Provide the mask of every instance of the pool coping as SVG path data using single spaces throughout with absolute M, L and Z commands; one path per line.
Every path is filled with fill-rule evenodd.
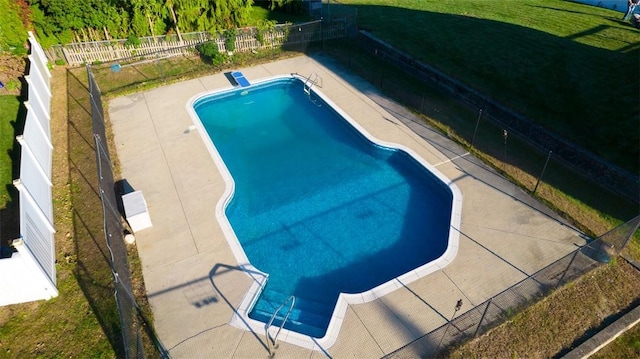
M 432 335 L 450 320 L 478 309 L 478 305 L 570 252 L 586 238 L 563 219 L 452 141 L 450 137 L 425 123 L 424 119 L 391 100 L 372 85 L 325 55 L 299 56 L 240 69 L 252 80 L 294 72 L 301 74 L 318 73 L 321 77 L 318 87 L 371 134 L 379 138 L 406 145 L 455 182 L 464 195 L 458 254 L 449 265 L 371 302 L 348 306 L 338 338 L 332 347 L 321 352 L 280 341 L 277 355 L 284 357 L 392 357 L 400 347 L 415 357 L 435 352 L 441 339 Z M 225 189 L 225 184 L 185 108 L 185 104 L 193 95 L 231 86 L 224 73 L 215 73 L 146 91 L 110 99 L 109 114 L 122 175 L 135 189 L 144 191 L 154 226 L 135 234 L 135 245 L 140 256 L 147 296 L 153 315 L 153 327 L 166 355 L 177 358 L 211 357 L 228 358 L 250 358 L 264 356 L 268 349 L 263 326 L 257 332 L 229 325 L 230 320 L 254 280 L 236 259 L 215 217 L 215 207 Z M 424 107 L 437 115 L 440 106 L 426 97 Z M 458 299 L 464 300 L 461 310 L 453 312 Z M 449 332 L 464 329 L 451 326 Z
M 453 261 L 458 251 L 462 208 L 462 193 L 456 184 L 413 150 L 401 144 L 379 140 L 370 133 L 323 93 L 312 86 L 308 89 L 319 97 L 369 141 L 377 145 L 401 150 L 410 156 L 426 169 L 451 191 L 452 197 L 448 242 L 447 248 L 442 255 L 431 261 L 367 291 L 353 294 L 340 293 L 325 335 L 320 339 L 282 328 L 278 340 L 316 351 L 324 351 L 332 346 L 337 340 L 349 305 L 371 302 L 445 267 Z M 224 191 L 215 208 L 215 216 L 239 266 L 252 280 L 251 285 L 234 311 L 229 323 L 233 327 L 258 333 L 264 332 L 268 329 L 264 323 L 250 318 L 248 314 L 258 298 L 268 278 L 268 274 L 257 269 L 249 261 L 232 227 L 225 214 L 226 207 L 232 199 L 235 191 L 235 182 L 224 162 L 195 111 L 195 103 L 206 96 L 239 90 L 231 86 L 202 92 L 190 97 L 185 106 L 193 125 L 188 129 L 196 129 L 221 175 L 225 185 Z M 266 77 L 252 82 L 251 87 L 282 79 L 294 78 L 304 83 L 307 78 L 294 73 Z

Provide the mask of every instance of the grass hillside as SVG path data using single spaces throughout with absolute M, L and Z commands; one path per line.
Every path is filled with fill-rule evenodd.
M 611 10 L 560 0 L 530 0 L 522 1 L 470 0 L 462 2 L 454 0 L 341 0 L 340 4 L 346 8 L 357 8 L 357 25 L 398 48 L 456 78 L 603 158 L 637 174 L 640 168 L 640 49 L 640 31 L 621 21 L 622 14 Z

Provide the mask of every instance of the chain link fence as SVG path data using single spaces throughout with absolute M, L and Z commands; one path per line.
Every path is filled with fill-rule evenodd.
M 52 62 L 63 62 L 73 66 L 78 66 L 84 64 L 97 64 L 105 62 L 125 61 L 137 58 L 156 59 L 160 57 L 185 56 L 191 55 L 197 45 L 210 42 L 222 53 L 233 52 L 255 52 L 259 50 L 279 48 L 344 37 L 347 31 L 353 31 L 353 20 L 351 16 L 334 17 L 295 24 L 278 24 L 268 29 L 260 29 L 253 27 L 237 28 L 232 31 L 232 35 L 226 31 L 221 33 L 199 32 L 187 33 L 180 36 L 172 35 L 145 37 L 138 39 L 139 44 L 133 45 L 126 39 L 83 42 L 52 46 L 46 53 Z
M 576 193 L 579 189 L 596 187 L 637 207 L 640 202 L 640 177 L 602 160 L 548 131 L 434 68 L 413 59 L 407 54 L 393 48 L 365 31 L 360 31 L 350 45 L 333 42 L 325 46 L 325 50 L 349 69 L 379 88 L 386 94 L 414 111 L 439 120 L 444 124 L 449 135 L 454 136 L 503 165 L 502 172 L 515 178 L 523 187 L 532 192 L 540 191 L 545 183 L 570 194 Z M 448 96 L 458 102 L 457 106 L 465 107 L 467 114 L 453 118 L 443 118 L 439 112 L 442 106 Z M 412 79 L 414 86 L 408 86 L 403 77 Z M 600 195 L 587 199 L 596 202 L 602 200 Z M 351 49 L 355 44 L 359 50 Z
M 595 218 L 592 209 L 623 220 L 635 217 L 638 213 L 640 200 L 640 177 L 601 160 L 553 134 L 518 116 L 494 104 L 480 101 L 482 95 L 433 68 L 425 74 L 415 67 L 426 65 L 412 59 L 409 55 L 373 40 L 370 35 L 360 32 L 352 39 L 327 42 L 322 49 L 340 64 L 378 88 L 386 96 L 399 103 L 414 113 L 424 115 L 424 121 L 471 152 L 529 193 L 552 206 L 567 217 L 579 223 L 589 217 L 589 228 L 583 227 L 583 231 L 595 236 L 610 230 L 613 224 L 601 218 Z M 636 233 L 633 241 L 625 250 L 625 254 L 636 260 L 640 260 L 640 233 Z
M 69 105 L 68 109 L 71 174 L 74 197 L 74 203 L 83 203 L 76 206 L 74 221 L 78 246 L 78 257 L 84 258 L 78 275 L 86 285 L 83 289 L 94 309 L 117 356 L 129 358 L 168 357 L 167 352 L 157 338 L 137 302 L 132 281 L 128 258 L 129 250 L 123 238 L 128 233 L 123 224 L 124 213 L 121 198 L 127 187 L 115 179 L 113 162 L 109 154 L 108 129 L 103 110 L 102 93 L 113 93 L 142 90 L 148 84 L 177 80 L 214 71 L 218 72 L 234 63 L 214 67 L 193 56 L 197 52 L 193 49 L 182 56 L 159 56 L 149 59 L 142 56 L 118 62 L 117 72 L 112 69 L 113 62 L 69 70 L 67 78 Z M 324 25 L 319 21 L 294 26 L 295 33 L 287 46 L 299 51 L 324 40 L 322 34 Z M 268 61 L 279 56 L 277 52 L 264 51 L 258 54 L 234 56 L 234 60 L 242 64 L 251 57 L 260 61 Z M 102 207 L 102 213 L 94 209 Z
M 108 149 L 107 132 L 100 91 L 91 71 L 91 67 L 87 66 L 88 85 L 91 102 L 91 112 L 98 178 L 100 196 L 104 221 L 104 229 L 107 246 L 110 255 L 109 260 L 112 273 L 116 299 L 122 332 L 124 350 L 127 358 L 146 358 L 144 340 L 159 345 L 149 326 L 148 326 L 136 301 L 133 291 L 131 272 L 129 267 L 128 254 L 124 238 L 126 232 L 122 222 L 124 213 L 121 199 L 123 187 L 116 184 L 113 166 Z M 164 351 L 158 350 L 153 356 L 157 356 Z M 146 324 L 148 331 L 143 330 Z M 152 349 L 159 349 L 158 345 Z
M 99 187 L 93 190 L 101 200 L 102 211 L 103 234 L 108 244 L 104 251 L 112 278 L 111 288 L 115 293 L 121 330 L 121 340 L 112 339 L 112 345 L 121 345 L 125 357 L 164 356 L 162 348 L 155 340 L 135 301 L 127 261 L 127 250 L 123 237 L 121 206 L 109 156 L 101 96 L 97 84 L 107 93 L 138 90 L 153 82 L 177 80 L 208 72 L 219 71 L 233 64 L 215 68 L 189 56 L 156 59 L 149 61 L 139 58 L 120 64 L 119 71 L 114 72 L 109 63 L 88 67 L 88 85 L 76 77 L 74 81 L 81 85 L 73 89 L 69 79 L 70 126 L 91 150 L 97 161 L 86 158 L 77 158 L 77 170 L 85 180 L 95 177 Z M 574 167 L 574 161 L 556 155 L 554 151 L 535 141 L 489 112 L 488 107 L 474 107 L 467 103 L 472 109 L 473 117 L 452 119 L 444 131 L 484 153 L 503 167 L 497 169 L 517 180 L 527 190 L 544 198 L 550 187 L 559 188 L 567 193 L 595 193 L 590 197 L 583 197 L 585 202 L 602 202 L 602 194 L 606 193 L 612 202 L 637 203 L 632 197 L 638 192 L 614 191 Z M 389 359 L 432 355 L 454 342 L 478 335 L 507 318 L 519 309 L 547 294 L 552 290 L 579 277 L 618 253 L 637 230 L 640 216 L 563 258 L 510 288 L 406 346 L 388 355 Z M 360 45 L 370 53 L 368 58 L 351 56 L 353 49 L 340 47 L 336 41 L 322 41 L 322 49 L 351 70 L 380 88 L 388 95 L 417 112 L 430 116 L 438 111 L 438 101 L 446 101 L 414 90 L 397 81 L 397 69 L 389 67 L 383 71 L 367 65 L 367 61 L 380 61 L 379 52 L 360 41 Z M 266 61 L 277 58 L 278 54 L 266 52 L 251 55 Z M 153 342 L 154 353 L 144 352 L 145 342 Z M 90 120 L 89 131 L 74 116 L 84 117 L 82 121 Z M 86 162 L 94 166 L 92 175 L 90 168 L 78 168 Z M 296 49 L 306 49 L 313 40 L 300 46 Z M 246 65 L 245 58 L 239 57 L 239 65 Z M 639 185 L 632 180 L 627 189 Z M 594 185 L 603 191 L 593 191 Z M 348 29 L 354 25 L 348 21 Z M 71 115 L 72 107 L 77 115 Z
M 71 190 L 74 207 L 73 215 L 76 258 L 78 262 L 75 274 L 81 287 L 117 356 L 129 358 L 164 357 L 163 351 L 136 300 L 134 293 L 128 257 L 131 250 L 125 244 L 124 237 L 127 232 L 124 227 L 119 193 L 114 178 L 113 166 L 106 141 L 107 133 L 99 89 L 88 68 L 67 71 L 68 115 L 69 126 L 68 135 Z
M 139 55 L 106 62 L 92 64 L 91 68 L 95 79 L 104 94 L 139 91 L 155 84 L 187 79 L 236 67 L 244 67 L 254 63 L 272 61 L 281 57 L 284 51 L 303 52 L 312 46 L 319 46 L 330 39 L 342 38 L 355 31 L 353 16 L 344 15 L 330 20 L 315 21 L 282 27 L 286 37 L 280 46 L 272 48 L 267 47 L 247 48 L 243 50 L 238 49 L 231 55 L 224 55 L 227 59 L 223 63 L 212 64 L 199 58 L 199 54 L 196 47 L 208 41 L 183 46 L 181 54 L 174 54 L 167 51 L 158 51 L 152 54 Z M 256 29 L 240 30 L 243 34 L 247 32 L 252 41 L 256 42 Z M 218 43 L 225 40 L 214 39 L 209 41 Z
M 63 253 L 68 262 L 75 261 L 74 275 L 113 350 L 118 357 L 125 357 L 123 341 L 112 273 L 109 260 L 110 254 L 105 240 L 104 221 L 100 208 L 102 208 L 99 192 L 99 184 L 92 127 L 91 110 L 91 103 L 85 75 L 81 79 L 68 70 L 67 75 L 68 116 L 68 143 L 69 175 L 72 210 L 73 233 L 69 235 L 74 239 L 73 253 Z
M 431 123 L 448 137 L 465 146 L 530 193 L 550 202 L 571 216 L 580 217 L 581 213 L 576 211 L 576 201 L 614 215 L 618 218 L 633 218 L 541 270 L 465 313 L 455 317 L 458 308 L 453 309 L 455 318 L 411 343 L 389 354 L 384 358 L 438 357 L 449 346 L 480 335 L 556 289 L 578 278 L 620 254 L 630 241 L 638 237 L 640 192 L 640 180 L 636 176 L 598 159 L 571 144 L 523 119 L 513 119 L 516 115 L 489 102 L 477 100 L 481 95 L 434 69 L 431 76 L 419 73 L 418 64 L 409 56 L 394 49 L 387 48 L 361 33 L 352 40 L 331 42 L 324 46 L 324 51 L 344 66 L 378 88 L 386 95 L 416 113 L 437 119 L 440 123 Z M 640 259 L 636 248 L 627 259 L 632 261 Z M 558 189 L 567 196 L 558 201 L 558 192 L 553 189 Z M 456 108 L 452 113 L 443 113 L 442 108 Z
M 199 58 L 198 46 L 207 43 L 215 43 L 218 48 L 225 48 L 225 38 L 221 35 L 215 38 L 212 34 L 198 33 L 202 36 L 187 43 L 175 40 L 170 49 L 161 49 L 131 55 L 131 54 L 118 58 L 111 52 L 112 57 L 103 61 L 96 61 L 91 64 L 94 77 L 104 93 L 115 93 L 119 91 L 139 91 L 155 83 L 191 78 L 205 73 L 219 72 L 227 68 L 242 66 L 259 61 L 271 61 L 281 56 L 282 51 L 303 52 L 312 45 L 316 46 L 332 39 L 343 38 L 355 32 L 355 17 L 344 14 L 339 17 L 334 17 L 330 20 L 326 19 L 291 25 L 279 25 L 278 30 L 282 38 L 272 45 L 262 45 L 258 38 L 260 38 L 259 31 L 254 28 L 236 29 L 236 47 L 233 52 L 221 51 L 222 56 L 227 60 L 213 65 Z
M 640 215 L 621 225 L 586 245 L 568 254 L 532 275 L 466 312 L 458 316 L 436 329 L 384 357 L 390 359 L 425 357 L 439 357 L 447 347 L 479 335 L 500 324 L 529 305 L 541 299 L 556 289 L 578 278 L 618 255 L 620 250 L 637 230 L 640 224 Z M 454 316 L 459 308 L 455 307 Z

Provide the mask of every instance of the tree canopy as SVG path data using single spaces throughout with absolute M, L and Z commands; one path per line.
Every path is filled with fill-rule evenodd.
M 218 32 L 226 29 L 246 26 L 253 0 L 27 0 L 31 7 L 32 19 L 36 31 L 43 44 L 66 43 L 77 41 L 90 41 L 120 38 L 150 36 L 175 33 L 201 31 Z

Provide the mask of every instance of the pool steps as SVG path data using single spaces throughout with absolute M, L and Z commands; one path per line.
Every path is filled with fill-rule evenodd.
M 437 259 L 437 264 L 429 265 L 426 270 L 426 265 L 402 276 L 396 280 L 390 281 L 371 290 L 363 293 L 353 295 L 351 294 L 344 295 L 340 294 L 336 308 L 332 308 L 328 310 L 329 314 L 333 313 L 326 334 L 321 330 L 319 335 L 312 335 L 316 338 L 311 338 L 300 331 L 293 330 L 285 335 L 284 340 L 288 342 L 317 350 L 322 350 L 331 346 L 336 341 L 339 329 L 342 323 L 348 303 L 354 304 L 355 303 L 367 302 L 394 290 L 392 287 L 398 287 L 398 282 L 403 285 L 400 279 L 412 281 L 413 279 L 408 277 L 416 276 L 419 277 L 435 270 L 430 268 L 442 267 L 451 261 L 455 255 L 458 245 L 458 237 L 450 234 L 449 243 L 454 242 L 454 250 L 450 251 L 448 249 L 442 257 Z M 252 330 L 256 330 L 263 329 L 266 322 L 274 313 L 267 311 L 263 313 L 267 320 L 262 320 L 262 322 L 248 318 L 248 310 L 252 307 L 253 303 L 257 298 L 261 291 L 253 285 L 250 293 L 244 298 L 238 313 L 233 317 L 231 322 L 233 326 L 240 328 L 246 328 L 248 322 Z M 446 178 L 440 174 L 435 175 L 444 183 L 440 184 L 445 187 L 448 185 L 454 194 L 453 217 L 451 226 L 455 227 L 459 227 L 460 219 L 460 207 L 461 197 L 456 187 Z M 376 147 L 384 148 L 388 145 L 397 148 L 397 146 L 388 144 L 384 142 L 380 143 L 371 139 L 366 133 L 362 133 L 362 129 L 347 116 L 348 122 L 355 127 L 359 135 L 365 137 L 370 141 L 374 142 Z M 319 84 L 313 83 L 305 87 L 305 78 L 295 74 L 299 81 L 303 82 L 303 93 L 307 93 L 312 101 L 310 92 L 313 86 L 323 87 Z M 424 160 L 414 159 L 433 172 L 435 169 L 425 164 Z M 314 94 L 327 101 L 322 93 L 314 91 Z M 238 256 L 234 249 L 235 256 L 246 261 L 244 254 Z M 338 108 L 335 109 L 343 118 L 346 115 Z M 275 308 L 282 303 L 275 302 L 271 306 Z M 293 200 L 292 207 L 297 206 L 297 200 Z M 407 151 L 401 145 L 398 149 L 401 151 Z M 258 306 L 255 311 L 260 314 L 260 307 Z M 304 326 L 307 325 L 298 320 L 299 325 Z M 415 156 L 410 152 L 404 155 Z M 334 106 L 332 102 L 328 101 L 330 105 Z M 307 80 L 310 80 L 312 73 Z M 290 75 L 294 78 L 294 73 Z M 449 233 L 458 233 L 454 231 Z M 237 244 L 232 243 L 233 246 Z
M 333 305 L 328 305 L 304 298 L 296 297 L 295 304 L 285 325 L 285 328 L 291 330 L 315 337 L 320 337 L 324 336 L 326 330 L 333 311 Z M 261 298 L 255 305 L 250 316 L 254 319 L 267 323 L 272 318 L 274 313 L 283 303 L 283 299 L 288 297 L 278 292 L 266 290 Z M 273 322 L 272 326 L 281 326 L 284 314 L 279 314 Z M 283 309 L 280 313 L 284 313 Z
M 292 312 L 296 301 L 295 296 L 291 295 L 275 310 L 265 328 L 265 337 L 267 338 L 269 353 L 270 357 L 273 357 L 278 346 L 277 341 L 280 333 L 286 323 Z M 272 337 L 270 329 L 277 317 L 279 317 L 281 310 L 289 303 L 289 307 L 276 332 Z

